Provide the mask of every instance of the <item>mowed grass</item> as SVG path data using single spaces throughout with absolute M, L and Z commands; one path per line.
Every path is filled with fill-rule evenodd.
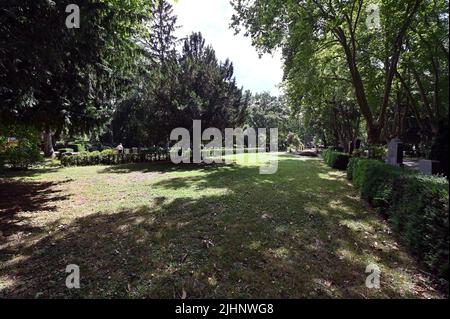
M 279 165 L 277 173 L 270 175 L 259 175 L 259 163 L 242 163 L 230 165 L 174 165 L 169 163 L 36 169 L 18 175 L 1 178 L 0 186 L 0 297 L 61 298 L 86 297 L 169 298 L 411 298 L 445 297 L 446 293 L 435 290 L 431 279 L 419 270 L 417 263 L 397 241 L 387 224 L 362 201 L 343 173 L 326 167 L 321 160 L 278 154 Z M 366 289 L 366 266 L 373 263 L 381 269 L 380 289 Z M 80 266 L 81 289 L 68 289 L 65 284 L 69 263 Z

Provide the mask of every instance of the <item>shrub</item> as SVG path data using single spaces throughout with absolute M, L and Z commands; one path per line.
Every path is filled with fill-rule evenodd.
M 150 148 L 137 154 L 118 154 L 115 149 L 106 149 L 100 152 L 99 151 L 89 152 L 82 152 L 77 155 L 71 155 L 63 156 L 60 163 L 64 166 L 79 166 L 96 165 L 100 164 L 107 165 L 122 164 L 131 163 L 148 162 L 166 160 L 170 157 L 167 149 L 161 148 Z
M 322 156 L 326 164 L 331 167 L 334 168 L 342 170 L 346 170 L 350 158 L 349 154 L 333 151 L 332 149 L 328 149 L 322 152 Z
M 385 145 L 367 145 L 369 146 L 362 147 L 358 149 L 354 149 L 352 155 L 354 157 L 363 157 L 372 159 L 383 160 L 386 158 L 387 153 L 387 149 Z
M 371 205 L 381 211 L 388 219 L 395 231 L 399 233 L 403 242 L 414 251 L 427 267 L 444 277 L 448 278 L 449 252 L 449 217 L 448 213 L 449 205 L 449 183 L 445 178 L 434 176 L 426 176 L 415 171 L 385 164 L 375 160 L 352 158 L 349 163 L 347 171 L 348 177 L 353 180 L 355 187 L 359 189 L 362 198 L 368 200 Z
M 104 155 L 114 155 L 118 154 L 117 150 L 113 149 L 106 149 L 102 150 L 99 154 Z M 94 151 L 93 153 L 95 153 Z
M 372 159 L 375 159 L 382 160 L 386 157 L 387 153 L 387 151 L 386 146 L 382 145 L 368 145 L 365 149 L 368 153 L 368 157 Z
M 417 175 L 402 176 L 394 181 L 394 189 L 392 201 L 392 209 L 389 216 L 395 230 L 402 234 L 405 242 L 409 246 L 415 251 L 418 252 L 421 259 L 427 266 L 448 279 L 449 257 L 449 202 L 448 181 L 444 178 L 415 174 Z
M 351 180 L 353 179 L 353 171 L 356 165 L 360 159 L 359 157 L 351 157 L 347 166 L 347 177 L 350 181 Z
M 289 149 L 293 149 L 294 151 L 303 150 L 304 148 L 304 146 L 297 134 L 290 132 L 287 136 L 286 142 L 289 148 Z
M 373 202 L 377 201 L 380 204 L 389 200 L 389 192 L 387 189 L 392 188 L 393 181 L 403 170 L 400 168 L 385 164 L 377 160 L 367 159 L 361 159 L 353 163 L 352 162 L 353 168 L 352 177 L 354 185 L 360 190 L 362 198 L 368 201 L 376 207 L 378 206 Z M 405 171 L 407 173 L 414 171 Z
M 42 156 L 40 155 L 39 144 L 39 133 L 34 128 L 17 125 L 12 125 L 12 126 L 0 128 L 0 165 L 9 164 L 12 168 L 25 169 L 42 161 Z M 16 141 L 8 141 L 8 137 L 15 137 Z

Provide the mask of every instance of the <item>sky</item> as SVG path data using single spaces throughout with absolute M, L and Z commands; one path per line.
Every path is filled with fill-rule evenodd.
M 251 44 L 251 39 L 242 34 L 234 35 L 234 30 L 230 29 L 229 27 L 233 10 L 228 0 L 177 0 L 177 2 L 171 1 L 174 7 L 174 11 L 178 18 L 177 23 L 180 27 L 176 32 L 177 37 L 182 38 L 194 32 L 200 31 L 205 39 L 206 43 L 212 45 L 218 58 L 223 62 L 227 57 L 233 62 L 235 75 L 238 85 L 244 87 L 244 90 L 249 90 L 253 93 L 268 91 L 273 95 L 280 95 L 280 90 L 278 87 L 282 79 L 282 69 L 281 54 L 275 53 L 274 55 L 266 54 L 260 59 L 256 50 Z

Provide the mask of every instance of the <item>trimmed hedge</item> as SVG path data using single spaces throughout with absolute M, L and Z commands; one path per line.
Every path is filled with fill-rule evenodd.
M 118 154 L 116 150 L 112 149 L 106 149 L 101 152 L 97 151 L 91 152 L 83 152 L 78 155 L 67 155 L 62 157 L 61 162 L 62 166 L 85 166 L 103 164 L 108 165 L 149 162 L 160 161 L 169 159 L 169 154 L 168 150 L 161 148 L 151 148 L 141 152 L 138 154 Z
M 349 162 L 350 156 L 349 154 L 340 152 L 334 151 L 331 149 L 327 149 L 322 152 L 322 156 L 326 164 L 331 167 L 337 169 L 342 170 L 346 170 Z
M 352 158 L 348 166 L 347 173 L 348 178 L 353 180 L 353 184 L 361 192 L 361 197 L 367 200 L 374 207 L 380 210 L 388 219 L 394 230 L 400 234 L 402 241 L 416 253 L 421 261 L 431 270 L 448 280 L 449 268 L 449 184 L 447 179 L 441 177 L 424 175 L 416 171 L 392 166 L 375 160 Z
M 100 152 L 99 151 L 89 152 L 84 151 L 76 155 L 71 154 L 71 149 L 64 149 L 70 151 L 61 154 L 61 164 L 64 166 L 80 166 L 97 165 L 99 164 L 108 165 L 132 163 L 149 162 L 169 160 L 170 158 L 170 150 L 162 147 L 151 147 L 149 148 L 144 148 L 140 149 L 139 153 L 125 154 L 118 154 L 115 149 L 106 149 Z M 217 151 L 222 155 L 226 154 L 227 149 L 221 148 L 216 149 L 201 149 L 203 156 L 214 156 Z M 245 153 L 256 152 L 259 148 L 246 148 Z M 192 152 L 189 150 L 185 150 L 185 155 L 188 155 Z M 234 154 L 236 154 L 236 149 L 232 149 Z

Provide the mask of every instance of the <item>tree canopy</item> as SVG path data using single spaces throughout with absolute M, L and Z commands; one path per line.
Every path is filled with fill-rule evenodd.
M 277 49 L 282 49 L 284 61 L 284 76 L 287 97 L 292 107 L 306 113 L 305 119 L 319 118 L 337 107 L 352 110 L 350 118 L 346 115 L 347 120 L 352 119 L 352 127 L 357 128 L 360 114 L 366 131 L 368 142 L 375 144 L 381 143 L 394 136 L 407 137 L 418 125 L 418 139 L 425 143 L 444 129 L 443 119 L 448 116 L 448 4 L 447 0 L 433 1 L 418 0 L 398 1 L 366 1 L 362 0 L 342 1 L 309 0 L 305 1 L 240 0 L 233 3 L 235 11 L 232 24 L 237 32 L 244 30 L 246 35 L 250 36 L 254 45 L 262 52 L 270 52 Z M 344 133 L 342 129 L 336 128 L 337 133 L 348 139 L 352 134 Z M 327 129 L 326 116 L 320 127 Z M 334 125 L 341 126 L 338 120 L 333 120 Z
M 149 2 L 144 0 L 116 1 L 83 0 L 76 2 L 80 10 L 80 28 L 67 28 L 65 21 L 68 15 L 65 8 L 74 1 L 66 0 L 51 1 L 43 0 L 19 0 L 17 1 L 2 1 L 0 19 L 0 98 L 1 102 L 0 111 L 2 122 L 12 122 L 25 123 L 47 131 L 53 130 L 60 131 L 64 128 L 77 133 L 85 132 L 97 125 L 104 123 L 111 114 L 113 104 L 125 94 L 130 82 L 130 75 L 135 69 L 135 58 L 139 49 L 135 39 L 145 32 L 144 23 L 151 16 Z

